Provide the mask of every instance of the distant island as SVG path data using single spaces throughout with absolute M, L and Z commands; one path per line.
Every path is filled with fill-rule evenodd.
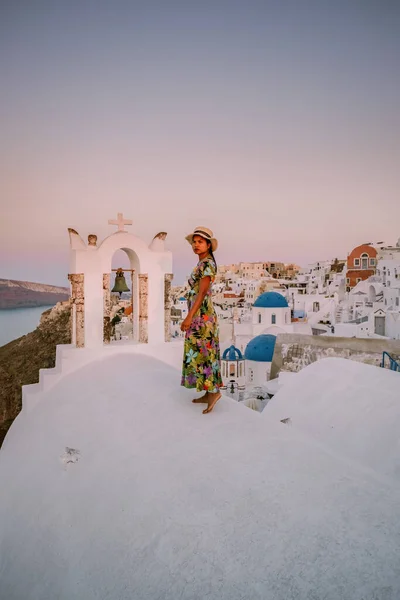
M 23 308 L 54 305 L 58 302 L 68 300 L 70 293 L 68 288 L 30 282 L 5 279 L 0 279 L 0 309 L 8 309 Z

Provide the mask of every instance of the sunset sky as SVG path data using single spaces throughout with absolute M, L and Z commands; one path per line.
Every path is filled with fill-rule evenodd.
M 159 231 L 168 231 L 168 247 L 174 254 L 175 283 L 181 283 L 196 259 L 184 238 L 197 224 L 212 228 L 221 245 L 216 258 L 221 263 L 262 260 L 293 261 L 303 266 L 312 261 L 344 256 L 359 243 L 382 241 L 393 245 L 400 236 L 400 3 L 393 0 L 288 0 L 164 1 L 8 0 L 0 5 L 0 193 L 2 213 L 0 229 L 0 277 L 65 285 L 67 278 L 69 245 L 67 227 L 74 227 L 86 241 L 88 233 L 96 233 L 100 239 L 115 230 L 106 223 L 120 211 L 135 224 L 129 230 L 149 241 Z

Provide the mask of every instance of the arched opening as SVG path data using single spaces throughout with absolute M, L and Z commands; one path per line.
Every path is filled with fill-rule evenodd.
M 376 301 L 376 290 L 374 286 L 370 284 L 368 296 L 369 298 L 369 302 L 373 302 L 372 303 Z
M 369 256 L 367 253 L 363 253 L 361 256 L 361 268 L 364 269 L 368 269 L 369 265 L 368 262 Z
M 235 363 L 230 363 L 230 369 L 229 376 L 232 377 L 236 377 L 236 374 Z
M 103 316 L 104 327 L 103 332 L 103 338 L 105 343 L 121 341 L 139 341 L 139 268 L 139 261 L 135 252 L 130 249 L 122 248 L 115 251 L 111 259 L 111 269 L 109 273 L 103 274 L 103 297 L 104 301 Z

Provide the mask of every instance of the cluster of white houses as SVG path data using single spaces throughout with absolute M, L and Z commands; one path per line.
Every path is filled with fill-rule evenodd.
M 291 333 L 351 337 L 400 339 L 400 238 L 395 246 L 363 244 L 353 249 L 345 260 L 336 259 L 317 262 L 304 269 L 296 268 L 289 272 L 282 263 L 244 263 L 219 267 L 219 276 L 214 288 L 214 301 L 221 325 L 228 324 L 228 335 L 222 338 L 222 373 L 225 386 L 241 390 L 245 386 L 260 385 L 268 380 L 276 337 L 279 333 Z M 175 301 L 176 316 L 172 323 L 173 336 L 180 336 L 179 328 L 180 314 L 185 317 L 186 301 L 182 287 L 179 296 Z M 271 273 L 269 269 L 271 264 L 281 268 Z

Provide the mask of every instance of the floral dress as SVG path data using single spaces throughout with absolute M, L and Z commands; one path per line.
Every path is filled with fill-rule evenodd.
M 186 331 L 184 347 L 182 378 L 181 385 L 190 388 L 194 388 L 198 391 L 208 391 L 212 393 L 217 392 L 222 385 L 222 381 L 220 369 L 220 359 L 219 336 L 217 317 L 212 302 L 212 287 L 216 274 L 216 264 L 209 256 L 199 261 L 188 281 L 190 288 L 187 297 L 189 311 L 199 292 L 199 286 L 201 278 L 209 276 L 212 281 L 200 308 L 193 318 L 190 328 Z

